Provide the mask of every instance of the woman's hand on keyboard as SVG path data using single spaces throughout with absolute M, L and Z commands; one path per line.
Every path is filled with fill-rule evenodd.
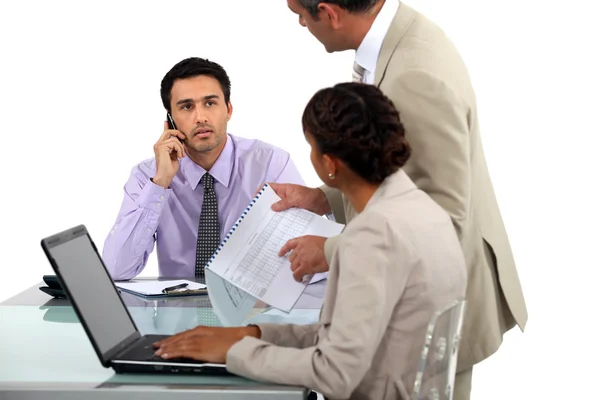
M 182 357 L 216 363 L 225 363 L 225 358 L 228 350 L 237 342 L 246 336 L 250 336 L 258 338 L 261 336 L 260 329 L 256 326 L 239 327 L 233 328 L 211 327 L 200 326 L 195 328 L 170 337 L 154 344 L 155 348 L 157 348 L 156 355 L 166 359 Z

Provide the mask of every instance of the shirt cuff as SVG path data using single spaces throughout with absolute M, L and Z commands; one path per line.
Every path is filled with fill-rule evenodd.
M 172 189 L 165 189 L 149 180 L 147 184 L 143 188 L 137 201 L 138 205 L 142 207 L 160 214 L 172 191 Z

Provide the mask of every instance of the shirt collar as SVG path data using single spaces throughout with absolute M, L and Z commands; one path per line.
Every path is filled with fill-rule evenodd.
M 228 133 L 225 138 L 226 139 L 226 143 L 221 153 L 213 166 L 209 171 L 216 181 L 227 187 L 229 186 L 230 180 L 232 174 L 235 158 L 235 150 L 233 141 Z M 199 183 L 201 178 L 207 171 L 187 156 L 181 160 L 181 168 L 184 175 L 191 187 L 195 190 Z
M 371 73 L 375 72 L 377 61 L 384 39 L 391 24 L 397 12 L 399 5 L 399 0 L 386 0 L 366 35 L 357 50 L 355 56 L 356 63 Z

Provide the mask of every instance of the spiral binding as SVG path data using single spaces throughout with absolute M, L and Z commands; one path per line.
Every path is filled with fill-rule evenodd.
M 264 184 L 260 191 L 256 195 L 251 201 L 244 211 L 219 245 L 217 249 L 213 254 L 207 263 L 205 268 L 209 268 L 210 265 L 219 252 L 230 237 L 248 213 L 254 204 L 266 189 L 268 186 L 268 184 Z

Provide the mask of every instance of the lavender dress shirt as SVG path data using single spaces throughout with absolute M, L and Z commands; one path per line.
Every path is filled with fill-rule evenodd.
M 151 182 L 150 178 L 156 174 L 155 158 L 141 162 L 133 168 L 129 179 L 124 187 L 124 198 L 115 223 L 104 244 L 103 259 L 113 279 L 130 279 L 136 276 L 143 270 L 156 243 L 160 276 L 179 278 L 194 277 L 196 251 L 199 219 L 203 201 L 203 188 L 199 180 L 206 171 L 187 156 L 179 162 L 180 167 L 169 188 L 165 189 Z M 267 182 L 305 184 L 288 153 L 274 146 L 258 140 L 240 138 L 229 134 L 224 149 L 210 171 L 215 180 L 215 190 L 217 198 L 221 239 L 227 233 L 247 206 L 260 186 Z

